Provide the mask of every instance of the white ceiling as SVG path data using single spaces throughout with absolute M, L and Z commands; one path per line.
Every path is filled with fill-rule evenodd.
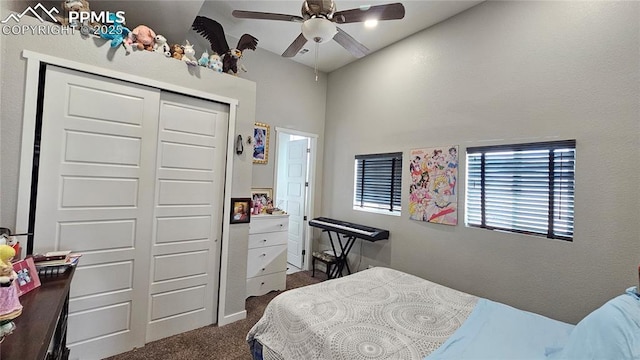
M 91 11 L 125 11 L 127 26 L 131 29 L 140 24 L 145 24 L 166 37 L 170 43 L 183 43 L 194 19 L 198 14 L 218 21 L 223 27 L 226 34 L 237 39 L 244 33 L 248 33 L 259 39 L 258 47 L 280 55 L 300 33 L 300 23 L 266 20 L 238 19 L 231 16 L 232 10 L 246 10 L 297 15 L 301 15 L 302 0 L 237 0 L 233 1 L 211 0 L 141 0 L 117 1 L 90 0 Z M 482 2 L 484 0 L 442 0 L 438 1 L 416 0 L 367 0 L 363 1 L 335 0 L 338 11 L 356 8 L 365 5 L 377 5 L 395 2 L 402 2 L 406 10 L 405 19 L 382 21 L 375 29 L 366 29 L 362 23 L 345 24 L 338 26 L 367 47 L 373 52 L 444 20 Z M 331 41 L 320 45 L 318 55 L 318 70 L 325 72 L 330 72 L 357 59 L 335 42 Z M 314 68 L 316 53 L 315 44 L 308 42 L 305 47 L 309 50 L 306 54 L 297 54 L 292 60 Z M 40 2 L 60 7 L 60 0 L 45 0 Z
M 375 29 L 366 29 L 362 23 L 345 24 L 338 26 L 374 52 L 408 36 L 444 20 L 481 2 L 477 0 L 472 1 L 452 0 L 435 1 L 405 0 L 369 0 L 365 1 L 335 0 L 337 11 L 355 8 L 365 5 L 377 5 L 395 2 L 402 2 L 406 9 L 405 19 L 381 21 Z M 258 47 L 280 55 L 301 32 L 301 23 L 268 20 L 236 19 L 231 14 L 232 10 L 245 10 L 296 15 L 301 16 L 302 0 L 277 1 L 247 1 L 205 1 L 199 15 L 211 18 L 221 23 L 227 34 L 237 38 L 246 32 L 259 39 Z M 357 59 L 334 41 L 319 45 L 318 70 L 326 72 L 330 72 Z M 298 54 L 292 60 L 314 68 L 316 52 L 315 43 L 308 42 L 304 48 L 310 50 L 305 54 Z

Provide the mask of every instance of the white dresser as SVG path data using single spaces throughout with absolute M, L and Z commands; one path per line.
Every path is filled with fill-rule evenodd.
M 251 217 L 249 234 L 247 268 L 247 297 L 263 295 L 273 290 L 284 290 L 286 286 L 287 254 L 288 229 L 289 215 L 260 215 Z

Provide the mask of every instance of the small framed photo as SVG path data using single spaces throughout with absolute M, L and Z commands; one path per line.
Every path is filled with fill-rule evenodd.
M 253 149 L 253 163 L 266 164 L 268 160 L 269 145 L 270 129 L 269 125 L 262 123 L 254 123 L 254 131 L 253 138 L 254 136 Z
M 40 286 L 41 284 L 33 259 L 34 258 L 29 257 L 25 259 L 14 263 L 13 264 L 13 270 L 17 273 L 17 277 L 14 281 L 18 290 L 18 297 Z
M 231 213 L 230 222 L 231 224 L 244 223 L 250 223 L 251 207 L 251 198 L 231 198 Z
M 253 188 L 251 192 L 253 204 L 252 204 L 254 207 L 256 203 L 260 203 L 262 206 L 266 206 L 272 199 L 272 189 L 270 188 Z

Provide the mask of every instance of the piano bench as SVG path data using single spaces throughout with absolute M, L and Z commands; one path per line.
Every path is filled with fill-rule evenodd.
M 329 279 L 331 278 L 330 274 L 331 266 L 337 264 L 338 260 L 335 256 L 324 252 L 320 252 L 314 251 L 312 254 L 312 277 L 315 277 L 315 267 L 316 261 L 320 261 L 326 265 L 326 270 L 327 278 Z

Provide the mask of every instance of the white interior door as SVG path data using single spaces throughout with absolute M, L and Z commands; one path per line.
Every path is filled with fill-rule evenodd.
M 217 296 L 223 199 L 229 105 L 220 104 L 170 93 L 162 93 L 161 98 L 156 181 L 154 239 L 152 251 L 152 271 L 147 341 L 155 340 L 211 324 L 216 322 Z
M 152 214 L 159 94 L 158 90 L 61 68 L 47 66 L 44 94 L 41 149 L 34 233 L 34 252 L 68 249 L 83 253 L 71 286 L 67 344 L 71 351 L 71 358 L 96 359 L 126 351 L 144 345 L 148 304 Z
M 302 252 L 304 248 L 305 210 L 306 188 L 308 159 L 307 153 L 308 145 L 308 139 L 297 140 L 289 141 L 286 149 L 285 176 L 284 178 L 285 186 L 283 194 L 285 198 L 277 200 L 284 200 L 283 206 L 289 215 L 288 250 L 287 262 L 299 268 L 302 268 L 303 257 Z

